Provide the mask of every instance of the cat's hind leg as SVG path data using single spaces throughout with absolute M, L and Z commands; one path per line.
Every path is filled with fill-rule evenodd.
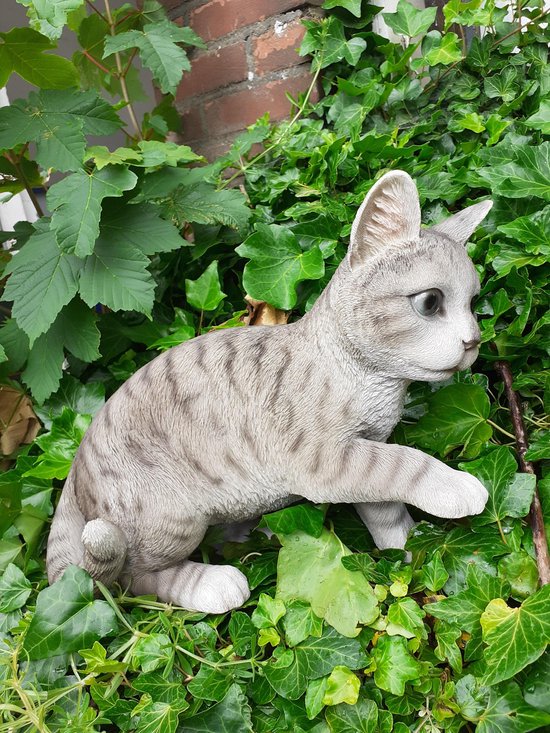
M 240 606 L 251 596 L 247 580 L 243 573 L 231 566 L 209 565 L 186 560 L 175 566 L 160 570 L 148 572 L 132 579 L 130 586 L 131 590 L 135 595 L 156 594 L 159 599 L 182 607 L 188 610 L 209 613 L 224 613 Z
M 368 529 L 376 545 L 380 549 L 394 548 L 403 549 L 409 532 L 414 525 L 414 521 L 403 503 L 399 502 L 377 502 L 373 503 L 356 503 L 355 507 L 360 517 Z

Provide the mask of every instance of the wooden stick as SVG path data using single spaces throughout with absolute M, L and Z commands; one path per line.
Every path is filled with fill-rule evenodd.
M 521 472 L 535 475 L 534 465 L 524 457 L 528 449 L 528 445 L 520 401 L 517 394 L 513 388 L 513 376 L 509 362 L 505 361 L 497 361 L 494 366 L 502 378 L 511 413 L 512 422 L 515 436 Z M 541 585 L 550 584 L 550 557 L 539 493 L 536 487 L 530 510 L 530 520 L 537 561 L 538 572 Z

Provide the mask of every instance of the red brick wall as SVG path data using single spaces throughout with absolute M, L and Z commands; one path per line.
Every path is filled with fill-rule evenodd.
M 194 150 L 212 159 L 226 150 L 235 136 L 268 111 L 272 121 L 284 119 L 292 107 L 285 94 L 290 93 L 294 98 L 310 86 L 309 61 L 297 54 L 304 32 L 301 20 L 319 13 L 320 0 L 196 0 L 161 0 L 175 21 L 192 27 L 208 45 L 207 49 L 190 53 L 192 70 L 184 75 L 176 96 L 176 105 L 182 116 L 182 142 L 190 144 Z

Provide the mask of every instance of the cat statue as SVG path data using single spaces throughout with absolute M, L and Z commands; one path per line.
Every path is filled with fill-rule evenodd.
M 315 503 L 353 503 L 379 548 L 403 548 L 413 522 L 403 501 L 441 518 L 456 518 L 483 512 L 488 493 L 475 477 L 454 469 L 414 448 L 384 443 L 398 421 L 410 381 L 441 381 L 472 365 L 478 354 L 480 334 L 471 305 L 479 291 L 478 277 L 464 245 L 492 206 L 490 200 L 475 204 L 428 229 L 422 229 L 418 193 L 410 175 L 396 170 L 381 177 L 368 193 L 353 222 L 348 253 L 310 312 L 295 323 L 278 326 L 227 329 L 200 336 L 165 352 L 140 369 L 108 400 L 85 434 L 64 487 L 49 535 L 47 562 L 49 580 L 53 583 L 70 563 L 84 567 L 93 578 L 110 585 L 116 580 L 136 594 L 156 594 L 160 600 L 201 612 L 222 613 L 242 605 L 250 595 L 247 580 L 237 568 L 188 561 L 210 525 L 247 520 L 305 498 Z

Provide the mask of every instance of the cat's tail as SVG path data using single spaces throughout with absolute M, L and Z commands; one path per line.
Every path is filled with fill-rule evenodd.
M 60 577 L 68 565 L 73 564 L 82 567 L 95 579 L 107 585 L 112 584 L 119 576 L 125 561 L 127 549 L 127 541 L 123 532 L 113 523 L 108 520 L 99 518 L 86 522 L 78 506 L 75 494 L 73 476 L 70 474 L 64 487 L 55 515 L 48 540 L 47 555 L 48 582 L 53 583 Z

